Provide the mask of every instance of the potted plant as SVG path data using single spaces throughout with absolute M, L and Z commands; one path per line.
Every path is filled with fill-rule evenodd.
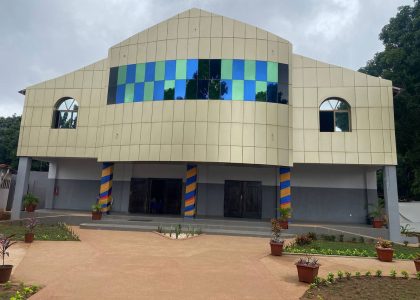
M 288 219 L 290 218 L 291 214 L 291 208 L 278 208 L 279 213 L 279 217 L 282 229 L 288 229 Z
M 311 257 L 311 256 L 307 256 L 299 259 L 295 264 L 297 268 L 299 281 L 309 283 L 313 283 L 313 282 L 316 276 L 317 277 L 320 264 L 319 264 L 317 259 Z
M 25 243 L 32 243 L 34 239 L 34 235 L 35 227 L 37 226 L 38 222 L 36 218 L 35 217 L 31 217 L 33 218 L 28 219 L 25 225 L 26 229 L 25 237 L 24 238 Z
M 381 261 L 387 262 L 391 262 L 393 258 L 394 249 L 392 247 L 392 242 L 381 238 L 377 240 L 376 246 L 376 250 L 378 258 Z
M 24 196 L 23 201 L 23 203 L 26 211 L 29 212 L 34 212 L 38 203 L 39 203 L 39 199 L 34 195 L 30 193 L 28 193 Z
M 2 257 L 2 264 L 0 267 L 0 283 L 5 283 L 9 281 L 13 266 L 14 265 L 5 265 L 4 263 L 4 259 L 6 255 L 9 256 L 8 248 L 12 246 L 12 245 L 16 243 L 16 241 L 12 241 L 11 238 L 15 235 L 5 236 L 2 235 L 0 238 L 0 249 Z
M 282 254 L 284 241 L 281 237 L 281 229 L 282 231 L 281 221 L 278 219 L 273 219 L 271 220 L 272 230 L 272 237 L 270 241 L 271 253 L 274 256 L 281 256 Z
M 101 209 L 101 205 L 97 203 L 92 205 L 92 220 L 101 220 L 102 214 Z
M 373 228 L 382 228 L 383 226 L 384 221 L 383 219 L 384 211 L 384 207 L 383 200 L 382 202 L 380 198 L 377 203 L 373 205 L 371 205 L 372 209 L 370 213 L 368 214 L 373 218 L 372 225 L 373 223 Z
M 415 267 L 417 272 L 420 272 L 420 253 L 417 253 L 416 256 L 415 260 L 414 258 Z

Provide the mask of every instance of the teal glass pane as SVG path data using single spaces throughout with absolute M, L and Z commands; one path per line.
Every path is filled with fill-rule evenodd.
M 174 99 L 175 91 L 175 80 L 165 80 L 164 89 L 164 100 L 172 100 Z
M 135 82 L 144 82 L 145 80 L 145 65 L 144 63 L 140 63 L 136 65 L 136 69 Z
M 127 66 L 119 66 L 118 71 L 118 78 L 117 83 L 118 85 L 125 84 L 126 82 L 126 74 Z
M 273 62 L 267 62 L 267 81 L 270 82 L 278 82 L 278 68 L 277 63 Z
M 155 63 L 155 81 L 165 80 L 165 62 L 163 61 L 159 61 Z
M 125 94 L 124 101 L 125 103 L 132 102 L 133 102 L 134 96 L 134 83 L 129 83 L 131 84 L 126 84 L 125 89 Z
M 255 80 L 256 78 L 256 62 L 252 60 L 245 60 L 244 73 L 244 79 L 247 80 Z
M 223 59 L 221 63 L 221 79 L 232 79 L 232 70 L 233 60 L 231 59 Z
M 153 100 L 154 86 L 154 82 L 145 82 L 144 89 L 144 101 L 149 101 Z
M 232 100 L 243 100 L 244 98 L 244 81 L 242 80 L 233 80 L 232 83 Z
M 267 83 L 264 81 L 257 81 L 256 84 L 256 91 L 255 100 L 257 101 L 261 101 L 265 102 L 266 101 L 267 87 Z
M 185 60 L 176 60 L 176 79 L 186 79 L 187 69 L 187 61 Z

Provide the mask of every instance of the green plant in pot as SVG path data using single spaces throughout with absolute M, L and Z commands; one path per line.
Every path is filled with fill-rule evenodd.
M 372 223 L 374 228 L 379 228 L 383 227 L 384 223 L 384 203 L 382 199 L 378 199 L 378 202 L 375 204 L 369 205 L 371 206 L 371 210 L 369 214 L 373 219 Z
M 309 283 L 313 283 L 318 274 L 318 272 L 320 265 L 317 259 L 310 256 L 305 256 L 307 257 L 300 258 L 295 264 L 297 268 L 299 281 Z
M 34 212 L 39 202 L 39 200 L 36 196 L 31 193 L 27 193 L 24 197 L 23 200 L 23 204 L 27 212 Z
M 14 235 L 6 236 L 2 235 L 1 237 L 0 235 L 0 249 L 2 257 L 2 264 L 0 267 L 0 283 L 5 283 L 9 281 L 13 266 L 14 265 L 5 265 L 4 261 L 5 257 L 5 256 L 9 256 L 9 253 L 8 248 L 9 248 L 17 242 L 10 239 L 15 236 Z
M 376 250 L 378 258 L 381 261 L 387 262 L 391 262 L 393 258 L 394 249 L 392 247 L 392 242 L 381 238 L 379 238 L 376 244 Z
M 35 229 L 38 224 L 37 218 L 33 217 L 29 219 L 26 222 L 25 226 L 26 230 L 24 238 L 25 243 L 32 243 L 34 239 L 34 233 Z
M 96 203 L 97 204 L 93 204 L 91 208 L 92 208 L 92 220 L 101 220 L 102 215 L 101 206 L 100 204 Z
M 290 209 L 292 208 L 278 208 L 279 215 L 279 219 L 281 223 L 282 228 L 284 229 L 288 229 L 288 220 L 290 219 L 292 210 Z
M 272 232 L 272 236 L 270 241 L 271 253 L 272 255 L 277 256 L 281 256 L 283 251 L 283 247 L 284 241 L 281 237 L 281 234 L 282 228 L 280 219 L 273 219 L 271 220 Z

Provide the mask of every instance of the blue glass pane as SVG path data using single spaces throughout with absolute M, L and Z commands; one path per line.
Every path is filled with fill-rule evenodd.
M 165 80 L 175 80 L 176 60 L 167 60 L 165 64 Z
M 188 59 L 187 62 L 187 79 L 197 79 L 198 77 L 198 60 L 196 59 Z
M 175 83 L 175 98 L 176 100 L 180 100 L 185 98 L 186 82 L 186 80 L 176 80 Z
M 118 67 L 112 67 L 111 69 L 110 67 L 109 83 L 109 87 L 114 86 L 116 87 L 117 85 L 118 69 Z
M 133 83 L 135 82 L 136 66 L 135 64 L 132 64 L 127 66 L 126 83 Z
M 256 82 L 253 80 L 245 80 L 244 83 L 244 100 L 251 101 L 255 101 L 255 90 Z
M 278 66 L 278 81 L 279 83 L 288 84 L 289 80 L 289 75 L 288 66 L 287 64 L 279 63 Z
M 288 102 L 288 85 L 284 84 L 278 84 L 277 99 L 278 103 L 287 104 Z
M 154 87 L 153 100 L 163 100 L 164 96 L 164 81 L 162 80 L 160 81 L 155 81 L 154 83 Z
M 124 103 L 125 89 L 125 85 L 118 85 L 117 88 L 116 98 L 116 102 L 117 104 L 120 103 Z
M 266 81 L 267 79 L 267 62 L 265 61 L 256 61 L 256 80 L 259 81 Z
M 243 80 L 244 78 L 244 60 L 233 59 L 233 79 L 236 80 Z
M 155 62 L 150 62 L 146 63 L 146 70 L 145 77 L 145 81 L 154 81 L 155 73 Z
M 224 80 L 220 82 L 220 98 L 223 100 L 232 100 L 232 80 Z
M 115 86 L 109 86 L 108 89 L 107 104 L 115 104 L 116 102 L 116 93 L 117 87 Z
M 267 83 L 267 102 L 270 102 L 277 103 L 277 83 L 276 83 L 271 82 Z
M 135 83 L 134 90 L 134 102 L 139 102 L 143 101 L 144 89 L 144 83 L 142 82 L 140 83 Z

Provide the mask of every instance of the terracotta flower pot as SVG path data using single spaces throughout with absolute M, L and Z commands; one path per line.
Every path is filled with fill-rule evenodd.
M 6 283 L 10 278 L 13 266 L 14 265 L 0 265 L 0 283 Z
M 415 261 L 414 259 L 415 267 L 417 272 L 420 272 L 420 259 L 416 259 Z
M 319 268 L 319 265 L 315 266 L 311 266 L 305 265 L 296 264 L 297 269 L 298 273 L 298 277 L 300 282 L 311 283 L 314 281 L 315 277 L 317 277 Z
M 271 253 L 271 255 L 276 256 L 282 256 L 283 248 L 283 242 L 276 242 L 270 241 Z
M 382 228 L 383 226 L 383 220 L 373 220 L 372 225 L 373 223 L 373 228 Z
M 25 233 L 25 235 L 24 239 L 25 243 L 32 243 L 34 239 L 34 233 L 30 232 L 29 233 Z
M 101 220 L 102 214 L 101 212 L 93 211 L 92 212 L 92 220 Z
M 285 221 L 280 221 L 280 225 L 282 229 L 288 229 L 288 221 L 287 220 Z
M 376 249 L 377 255 L 379 260 L 385 262 L 392 262 L 393 258 L 394 249 L 392 248 L 388 248 L 376 247 Z
M 28 205 L 25 207 L 25 209 L 28 213 L 29 212 L 34 212 L 36 208 L 36 205 L 32 204 Z

